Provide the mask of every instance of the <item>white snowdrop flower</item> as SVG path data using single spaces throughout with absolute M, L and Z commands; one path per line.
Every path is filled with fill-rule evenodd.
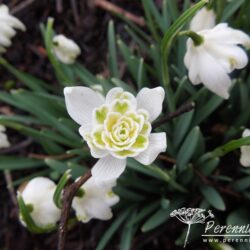
M 51 180 L 47 178 L 43 177 L 36 177 L 28 182 L 28 183 L 21 192 L 21 195 L 27 207 L 29 207 L 31 210 L 30 214 L 37 226 L 43 228 L 55 225 L 59 220 L 61 211 L 56 206 L 53 201 L 53 195 L 56 188 L 55 183 Z M 20 220 L 25 226 L 25 224 L 21 216 Z
M 10 147 L 10 143 L 5 132 L 6 130 L 6 128 L 4 126 L 0 125 L 0 149 L 2 148 L 6 148 Z
M 151 164 L 156 158 L 160 152 L 165 152 L 167 144 L 166 139 L 166 133 L 151 133 L 151 122 L 155 120 L 161 113 L 165 93 L 162 87 L 152 88 L 154 89 L 143 88 L 136 97 L 130 93 L 125 91 L 121 88 L 117 87 L 110 90 L 105 98 L 89 88 L 85 87 L 66 87 L 64 91 L 67 110 L 72 119 L 76 121 L 81 126 L 79 131 L 89 146 L 93 157 L 100 158 L 92 169 L 92 175 L 96 178 L 103 180 L 113 179 L 118 178 L 125 169 L 127 157 L 133 157 L 142 164 L 147 165 Z
M 226 23 L 222 23 L 215 26 L 214 28 L 202 30 L 192 34 L 194 40 L 198 39 L 196 44 L 190 37 L 187 42 L 187 51 L 184 58 L 185 65 L 189 71 L 189 80 L 195 85 L 202 83 L 211 91 L 225 99 L 229 99 L 229 93 L 232 83 L 229 75 L 233 70 L 244 68 L 248 62 L 248 58 L 245 52 L 239 45 L 247 47 L 250 45 L 250 37 L 242 31 L 231 28 Z
M 6 51 L 6 49 L 5 48 L 10 46 L 11 44 L 11 38 L 15 36 L 16 32 L 15 29 L 19 29 L 25 32 L 26 28 L 22 22 L 15 17 L 10 14 L 7 6 L 3 4 L 1 4 L 0 7 L 0 53 L 2 53 Z
M 240 164 L 245 167 L 250 167 L 250 146 L 246 145 L 248 146 L 242 146 L 241 149 Z M 250 129 L 245 129 L 243 132 L 242 136 L 243 138 L 249 136 L 250 136 Z
M 192 19 L 190 24 L 190 28 L 191 30 L 196 32 L 199 31 L 206 29 L 210 29 L 214 27 L 216 23 L 216 17 L 215 13 L 213 9 L 209 9 L 205 7 L 201 9 L 200 9 Z
M 79 47 L 73 40 L 69 39 L 63 35 L 59 34 L 61 35 L 56 35 L 53 39 L 53 51 L 55 55 L 58 59 L 60 61 L 63 63 L 68 64 L 73 64 L 78 56 L 80 55 L 81 51 Z
M 79 221 L 86 223 L 92 219 L 108 220 L 112 218 L 112 211 L 110 207 L 114 205 L 119 202 L 119 197 L 113 193 L 112 188 L 116 185 L 116 181 L 112 180 L 107 182 L 99 182 L 95 179 L 92 176 L 88 181 L 83 184 L 80 190 L 83 192 L 82 197 L 76 197 L 73 199 L 72 206 L 75 211 L 76 211 L 76 215 Z

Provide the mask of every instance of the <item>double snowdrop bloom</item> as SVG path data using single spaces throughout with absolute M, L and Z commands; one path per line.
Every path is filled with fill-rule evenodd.
M 228 27 L 228 23 L 221 23 L 215 26 L 215 16 L 212 10 L 201 9 L 196 15 L 191 22 L 190 30 L 197 32 L 193 34 L 193 41 L 190 37 L 187 42 L 187 51 L 184 60 L 185 65 L 189 71 L 189 80 L 195 85 L 202 83 L 211 91 L 225 99 L 229 99 L 229 93 L 232 83 L 229 75 L 233 70 L 244 68 L 248 62 L 248 58 L 244 50 L 237 45 L 240 45 L 250 48 L 250 39 L 248 35 L 241 31 Z M 199 41 L 194 42 L 195 38 Z
M 56 186 L 54 182 L 47 178 L 43 177 L 36 177 L 28 182 L 24 189 L 20 191 L 19 195 L 21 195 L 27 207 L 29 207 L 31 216 L 36 225 L 42 228 L 50 227 L 56 224 L 60 217 L 60 210 L 56 206 L 53 201 L 53 196 Z M 20 215 L 20 219 L 23 225 L 26 225 L 21 216 Z
M 116 181 L 111 180 L 111 181 L 101 183 L 92 177 L 88 181 L 84 183 L 80 189 L 82 192 L 82 197 L 77 197 L 77 196 L 73 199 L 72 206 L 76 213 L 76 216 L 79 221 L 86 223 L 92 219 L 108 220 L 112 218 L 112 211 L 110 207 L 114 205 L 119 202 L 119 197 L 113 193 L 112 188 L 116 185 Z
M 23 23 L 16 18 L 14 16 L 10 15 L 9 10 L 7 6 L 2 4 L 1 6 L 0 4 L 0 53 L 2 53 L 6 51 L 6 49 L 5 48 L 10 46 L 11 44 L 11 38 L 15 36 L 16 32 L 15 29 L 19 29 L 23 31 L 27 30 L 26 29 Z
M 53 39 L 53 51 L 58 60 L 65 64 L 73 64 L 78 56 L 80 55 L 81 51 L 79 47 L 73 40 L 69 39 L 63 35 L 59 34 L 61 35 L 56 35 Z
M 0 125 L 0 149 L 3 148 L 8 148 L 10 145 L 9 141 L 5 132 L 6 130 L 6 128 L 4 126 Z
M 89 146 L 93 157 L 100 158 L 92 169 L 92 174 L 94 178 L 105 180 L 118 178 L 124 170 L 126 166 L 126 157 L 133 157 L 142 164 L 147 165 L 151 164 L 156 158 L 160 152 L 165 152 L 167 144 L 166 141 L 166 133 L 151 133 L 151 122 L 155 120 L 161 113 L 163 100 L 165 95 L 163 88 L 159 87 L 153 89 L 143 88 L 136 97 L 130 93 L 118 87 L 110 90 L 105 98 L 91 89 L 86 87 L 66 87 L 64 90 L 67 110 L 70 116 L 81 126 L 79 131 Z
M 250 167 L 250 146 L 242 146 L 241 149 L 240 164 L 245 167 Z M 250 136 L 250 131 L 249 129 L 245 129 L 243 132 L 242 136 L 243 138 L 245 137 Z

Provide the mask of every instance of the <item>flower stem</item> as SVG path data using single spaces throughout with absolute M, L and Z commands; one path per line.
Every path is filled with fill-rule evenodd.
M 178 35 L 180 36 L 184 35 L 190 37 L 192 39 L 195 46 L 200 46 L 204 41 L 203 37 L 196 33 L 196 32 L 189 30 L 180 32 L 179 33 Z
M 58 250 L 64 250 L 65 248 L 67 229 L 67 224 L 71 206 L 72 202 L 73 199 L 80 187 L 92 176 L 91 171 L 92 170 L 89 170 L 75 182 L 65 188 L 63 194 L 63 206 L 60 221 L 59 227 L 58 246 Z

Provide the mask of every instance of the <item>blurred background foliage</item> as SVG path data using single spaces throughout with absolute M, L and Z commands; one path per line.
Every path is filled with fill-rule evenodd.
M 149 166 L 144 166 L 129 158 L 126 171 L 119 179 L 115 192 L 121 197 L 121 201 L 114 209 L 114 218 L 98 241 L 96 250 L 110 249 L 112 238 L 119 230 L 119 249 L 145 249 L 151 236 L 164 234 L 170 227 L 174 232 L 172 239 L 178 247 L 183 245 L 186 229 L 183 225 L 173 225 L 175 219 L 169 219 L 170 212 L 183 206 L 190 207 L 211 208 L 220 224 L 236 224 L 241 222 L 250 223 L 249 212 L 250 186 L 250 169 L 240 167 L 238 147 L 247 141 L 235 140 L 240 138 L 244 128 L 250 126 L 250 113 L 247 109 L 250 105 L 250 84 L 249 67 L 233 74 L 235 83 L 229 101 L 224 101 L 210 92 L 204 87 L 190 85 L 183 62 L 186 38 L 178 37 L 172 45 L 169 57 L 170 85 L 172 92 L 167 93 L 162 116 L 172 111 L 169 102 L 170 95 L 173 109 L 191 101 L 195 103 L 195 109 L 163 125 L 155 130 L 167 132 L 168 144 L 167 152 L 160 155 L 155 163 Z M 25 73 L 21 68 L 14 67 L 11 62 L 1 57 L 0 66 L 14 75 L 12 79 L 4 82 L 1 87 L 0 102 L 11 107 L 12 114 L 0 114 L 0 123 L 8 128 L 11 133 L 19 133 L 21 142 L 15 141 L 12 147 L 22 146 L 23 141 L 31 141 L 33 146 L 19 155 L 1 149 L 0 170 L 12 172 L 20 171 L 20 176 L 13 181 L 14 188 L 35 176 L 47 176 L 57 181 L 66 170 L 71 169 L 74 179 L 86 172 L 94 163 L 87 146 L 78 133 L 77 125 L 70 119 L 66 111 L 63 94 L 63 87 L 79 85 L 93 87 L 98 84 L 102 86 L 105 94 L 110 88 L 118 86 L 133 93 L 144 87 L 164 86 L 162 77 L 161 44 L 162 38 L 176 19 L 193 4 L 191 0 L 177 1 L 161 1 L 141 0 L 140 3 L 145 21 L 145 27 L 140 27 L 131 21 L 116 13 L 113 20 L 108 21 L 106 32 L 107 46 L 107 63 L 97 72 L 92 72 L 88 66 L 78 62 L 70 66 L 62 64 L 55 59 L 51 49 L 53 35 L 60 21 L 51 19 L 40 26 L 45 52 L 49 61 L 53 68 L 53 82 L 47 81 L 46 77 L 38 77 L 27 69 Z M 216 10 L 218 22 L 228 22 L 232 27 L 241 29 L 249 33 L 250 27 L 250 2 L 246 0 L 218 0 L 211 3 L 212 7 Z M 193 226 L 190 240 L 200 239 L 203 228 L 199 226 Z M 249 245 L 237 244 L 236 249 L 249 249 Z M 212 244 L 210 249 L 218 249 L 218 245 Z M 18 53 L 13 45 L 11 53 Z M 116 22 L 121 30 L 117 32 Z M 187 21 L 184 28 L 188 28 Z

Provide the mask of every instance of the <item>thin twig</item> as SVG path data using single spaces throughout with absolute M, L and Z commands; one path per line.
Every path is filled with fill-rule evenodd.
M 60 220 L 59 231 L 58 246 L 58 250 L 64 250 L 65 248 L 66 239 L 67 229 L 67 222 L 69 217 L 72 201 L 77 192 L 82 185 L 92 176 L 91 171 L 90 169 L 85 175 L 81 176 L 78 180 L 65 188 L 63 194 L 63 206 Z
M 79 17 L 77 5 L 75 0 L 71 0 L 70 3 L 71 1 L 71 5 L 72 9 L 75 22 L 78 27 L 80 23 L 80 18 Z
M 12 202 L 16 208 L 18 205 L 18 204 L 14 188 L 13 187 L 13 183 L 11 173 L 9 170 L 5 170 L 4 173 L 5 180 L 7 185 L 6 185 L 10 195 Z
M 16 14 L 16 13 L 21 11 L 21 10 L 25 8 L 29 5 L 33 3 L 35 0 L 25 0 L 27 1 L 23 1 L 18 5 L 12 9 L 11 9 L 10 13 L 12 14 Z
M 174 164 L 176 164 L 176 159 L 170 157 L 166 155 L 159 155 L 158 158 L 163 161 Z
M 156 128 L 162 125 L 176 117 L 177 117 L 187 112 L 191 111 L 195 107 L 195 103 L 193 102 L 189 103 L 183 105 L 175 111 L 160 119 L 153 123 L 153 128 Z
M 56 9 L 57 13 L 62 13 L 63 11 L 63 5 L 62 0 L 56 0 Z
M 33 141 L 33 139 L 29 138 L 19 143 L 5 149 L 1 149 L 0 151 L 0 155 L 5 154 L 9 154 L 17 152 L 24 148 L 28 147 Z
M 50 155 L 36 154 L 32 153 L 28 155 L 29 158 L 38 159 L 43 159 L 41 160 L 48 159 L 61 160 L 71 158 L 75 155 L 71 154 L 67 154 L 55 155 Z
M 111 12 L 116 13 L 125 17 L 131 21 L 141 26 L 145 26 L 145 22 L 144 18 L 140 17 L 137 16 L 121 8 L 116 5 L 105 0 L 95 0 L 95 5 L 107 11 Z

